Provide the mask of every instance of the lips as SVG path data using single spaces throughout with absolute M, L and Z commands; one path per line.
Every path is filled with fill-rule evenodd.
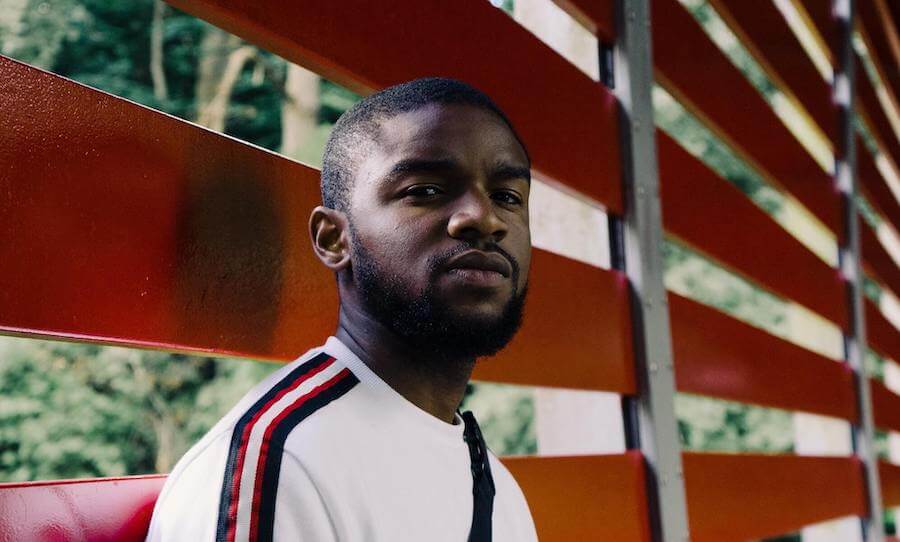
M 455 270 L 453 269 L 465 270 L 486 271 L 498 273 L 507 279 L 511 274 L 511 266 L 508 260 L 498 253 L 488 253 L 476 250 L 471 250 L 451 259 L 447 265 L 448 270 Z

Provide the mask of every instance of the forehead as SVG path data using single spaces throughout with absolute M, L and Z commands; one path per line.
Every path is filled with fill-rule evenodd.
M 376 142 L 376 153 L 383 159 L 400 158 L 411 155 L 443 155 L 460 160 L 488 159 L 525 163 L 527 159 L 523 148 L 504 121 L 492 112 L 480 107 L 458 104 L 429 104 L 420 108 L 395 115 L 382 121 Z

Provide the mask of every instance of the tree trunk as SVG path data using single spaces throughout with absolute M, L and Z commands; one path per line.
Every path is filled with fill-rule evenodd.
M 226 66 L 231 52 L 240 46 L 240 40 L 235 36 L 231 35 L 216 27 L 208 26 L 207 27 L 200 45 L 199 57 L 195 87 L 195 119 L 196 121 L 215 95 Z
M 287 76 L 285 82 L 285 96 L 282 106 L 282 136 L 281 153 L 292 158 L 307 161 L 311 160 L 309 146 L 317 125 L 317 118 L 320 105 L 319 94 L 319 76 L 301 67 L 289 63 L 287 69 Z
M 164 15 L 166 7 L 162 0 L 155 0 L 151 27 L 150 40 L 150 71 L 153 85 L 154 97 L 160 102 L 168 99 L 168 92 L 163 60 L 164 62 Z
M 157 447 L 155 459 L 155 471 L 158 473 L 168 473 L 172 468 L 177 459 L 176 438 L 177 429 L 173 420 L 164 414 L 153 420 L 153 424 L 157 439 Z
M 257 51 L 254 47 L 246 45 L 232 51 L 228 56 L 221 76 L 210 100 L 199 111 L 197 122 L 202 125 L 219 132 L 224 132 L 230 98 L 232 90 L 246 62 L 256 56 Z

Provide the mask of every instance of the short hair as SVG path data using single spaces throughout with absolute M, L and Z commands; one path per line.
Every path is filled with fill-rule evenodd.
M 349 198 L 356 169 L 363 155 L 376 139 L 382 122 L 396 115 L 416 110 L 430 104 L 453 104 L 474 106 L 495 114 L 506 124 L 525 152 L 529 165 L 530 159 L 527 149 L 508 118 L 486 94 L 466 83 L 448 78 L 430 77 L 418 79 L 386 88 L 365 98 L 346 111 L 336 122 L 325 146 L 321 176 L 322 201 L 324 206 L 345 212 L 349 210 Z

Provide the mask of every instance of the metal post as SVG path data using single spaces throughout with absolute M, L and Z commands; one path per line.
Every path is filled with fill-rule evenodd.
M 856 159 L 854 117 L 854 61 L 852 35 L 855 6 L 854 0 L 833 0 L 832 9 L 840 30 L 840 40 L 835 67 L 833 87 L 833 97 L 838 107 L 839 121 L 839 136 L 835 168 L 835 180 L 844 200 L 845 241 L 839 246 L 839 258 L 841 269 L 848 282 L 851 315 L 851 329 L 845 337 L 845 351 L 848 362 L 855 373 L 855 378 L 860 415 L 859 425 L 853 425 L 853 443 L 855 452 L 864 465 L 869 513 L 868 518 L 863 518 L 862 525 L 864 539 L 871 542 L 884 542 L 882 501 L 878 471 L 878 459 L 874 444 L 874 426 L 870 387 L 865 367 L 866 339 L 863 299 L 863 280 L 860 261 L 860 238 L 857 205 Z
M 669 542 L 689 540 L 687 513 L 680 448 L 674 406 L 675 389 L 673 359 L 666 292 L 663 280 L 662 244 L 663 240 L 660 198 L 652 102 L 653 73 L 651 47 L 649 0 L 620 0 L 616 3 L 618 39 L 614 49 L 615 91 L 621 106 L 621 139 L 626 210 L 613 251 L 622 250 L 624 267 L 632 289 L 635 353 L 640 394 L 633 400 L 626 400 L 627 442 L 640 448 L 648 464 L 648 490 L 650 518 L 655 540 Z

